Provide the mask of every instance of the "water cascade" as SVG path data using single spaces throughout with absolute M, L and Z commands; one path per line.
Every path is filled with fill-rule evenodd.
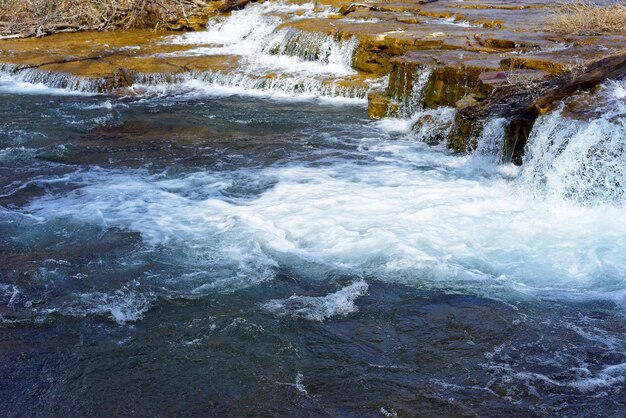
M 622 206 L 626 201 L 626 105 L 625 101 L 626 81 L 618 82 L 612 81 L 604 84 L 599 91 L 590 97 L 591 102 L 586 110 L 587 114 L 569 116 L 563 106 L 539 118 L 528 140 L 521 179 L 528 190 L 543 196 L 549 196 L 576 201 L 584 205 L 608 204 Z
M 346 83 L 346 79 L 357 73 L 352 68 L 353 53 L 357 45 L 356 39 L 338 39 L 334 36 L 308 32 L 292 28 L 280 28 L 286 21 L 328 15 L 330 8 L 316 12 L 312 3 L 299 6 L 262 3 L 233 13 L 219 22 L 211 22 L 206 32 L 198 32 L 170 38 L 170 43 L 195 45 L 191 49 L 175 54 L 180 55 L 235 55 L 239 57 L 240 64 L 230 72 L 187 73 L 169 83 L 172 84 L 193 83 L 194 88 L 217 89 L 221 88 L 291 95 L 309 95 L 325 97 L 339 97 L 361 100 L 365 99 L 369 86 L 363 83 Z M 161 82 L 145 84 L 145 78 L 137 81 L 141 88 L 152 87 L 162 90 L 165 86 Z M 299 15 L 293 12 L 305 12 Z
M 358 42 L 353 38 L 339 39 L 335 36 L 309 32 L 281 25 L 302 19 L 327 16 L 333 9 L 308 3 L 297 5 L 267 2 L 255 4 L 220 19 L 211 20 L 206 31 L 169 36 L 164 43 L 191 47 L 180 51 L 154 54 L 163 59 L 170 57 L 222 57 L 225 62 L 231 57 L 237 62 L 226 70 L 186 71 L 178 73 L 142 73 L 124 74 L 132 81 L 131 92 L 144 95 L 157 94 L 178 94 L 195 92 L 218 95 L 242 94 L 337 98 L 363 102 L 371 85 L 379 80 L 358 79 L 352 67 L 353 55 Z M 62 73 L 41 71 L 37 69 L 21 69 L 17 66 L 3 64 L 0 70 L 3 79 L 13 82 L 20 82 L 79 92 L 100 93 L 110 87 L 111 83 L 104 79 L 76 76 Z
M 503 152 L 505 136 L 505 131 L 509 123 L 509 121 L 505 118 L 492 118 L 486 122 L 482 129 L 481 135 L 477 140 L 476 154 L 491 158 L 496 162 L 503 162 Z
M 39 92 L 51 89 L 55 90 L 59 93 L 66 93 L 68 94 L 77 92 L 88 93 L 96 93 L 104 91 L 106 87 L 106 80 L 101 78 L 89 78 L 74 76 L 69 74 L 53 72 L 43 71 L 33 68 L 21 69 L 18 65 L 0 64 L 0 91 L 10 91 L 21 92 L 28 91 Z
M 394 106 L 397 106 L 397 116 L 404 118 L 411 117 L 418 111 L 423 110 L 422 97 L 424 89 L 433 71 L 431 67 L 414 66 L 403 63 L 396 70 L 393 74 L 394 78 L 391 83 L 391 95 L 395 101 Z
M 297 20 L 331 14 L 328 7 L 258 2 L 211 22 L 206 31 L 160 37 L 161 54 L 200 60 L 215 56 L 220 67 L 169 74 L 148 72 L 132 75 L 133 97 L 100 93 L 103 81 L 6 66 L 0 68 L 0 343 L 0 375 L 12 384 L 0 384 L 0 405 L 11 415 L 251 415 L 353 415 L 358 416 L 467 415 L 574 416 L 591 407 L 600 416 L 619 416 L 624 408 L 626 371 L 626 81 L 611 81 L 560 103 L 538 118 L 526 143 L 522 166 L 509 162 L 506 153 L 508 118 L 486 119 L 470 153 L 455 153 L 445 146 L 458 118 L 453 107 L 424 108 L 424 93 L 432 68 L 403 66 L 392 77 L 384 98 L 398 109 L 394 116 L 375 121 L 367 119 L 366 92 L 382 80 L 364 77 L 352 68 L 355 39 L 298 29 Z M 464 20 L 448 28 L 466 30 Z

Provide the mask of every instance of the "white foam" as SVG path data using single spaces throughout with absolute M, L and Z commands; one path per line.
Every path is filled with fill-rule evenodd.
M 574 201 L 529 195 L 517 182 L 470 156 L 454 156 L 411 141 L 373 142 L 368 146 L 377 163 L 364 165 L 346 161 L 318 167 L 302 165 L 268 168 L 254 172 L 218 173 L 206 172 L 170 179 L 138 172 L 80 172 L 73 180 L 84 185 L 66 196 L 36 198 L 27 209 L 36 216 L 45 220 L 69 216 L 78 221 L 108 227 L 114 226 L 139 232 L 146 243 L 180 246 L 193 257 L 211 254 L 206 262 L 234 266 L 235 275 L 225 274 L 217 288 L 237 287 L 271 278 L 273 266 L 285 262 L 299 269 L 299 274 L 315 276 L 325 268 L 347 270 L 355 274 L 372 274 L 379 278 L 423 286 L 453 286 L 488 294 L 506 289 L 542 297 L 614 297 L 615 291 L 626 287 L 626 243 L 625 208 L 608 205 L 585 207 Z M 259 196 L 243 201 L 222 198 L 220 191 L 237 175 L 271 179 L 276 185 Z M 254 254 L 243 271 L 238 265 L 241 254 Z M 186 195 L 189 190 L 203 190 L 204 199 Z M 267 273 L 254 276 L 254 268 Z M 216 279 L 205 275 L 203 279 L 213 283 Z
M 17 302 L 21 293 L 21 292 L 18 286 L 0 283 L 0 303 L 5 303 L 8 308 L 14 309 Z
M 141 320 L 155 298 L 154 294 L 138 291 L 130 287 L 125 287 L 112 293 L 94 292 L 75 295 L 74 299 L 59 310 L 61 313 L 75 316 L 98 315 L 103 315 L 108 316 L 119 324 Z
M 375 122 L 376 126 L 380 129 L 391 134 L 403 134 L 408 139 L 425 142 L 431 137 L 439 135 L 443 138 L 447 137 L 454 125 L 455 109 L 447 107 L 442 107 L 435 109 L 418 110 L 405 117 L 392 117 L 384 118 Z M 418 120 L 421 123 L 417 124 Z
M 290 386 L 294 388 L 301 394 L 306 397 L 310 396 L 309 395 L 303 383 L 304 379 L 304 376 L 299 372 L 297 372 L 295 379 L 295 383 L 285 382 L 277 382 L 275 383 L 279 385 Z
M 608 367 L 603 371 L 595 373 L 583 368 L 568 370 L 579 377 L 570 380 L 560 381 L 545 375 L 539 373 L 527 372 L 518 372 L 512 373 L 512 377 L 519 380 L 525 381 L 528 386 L 534 385 L 537 382 L 555 387 L 565 387 L 573 389 L 581 393 L 588 393 L 595 392 L 601 389 L 619 385 L 623 385 L 626 380 L 626 375 L 623 374 L 624 371 L 619 364 L 617 369 L 612 370 L 613 365 Z M 606 373 L 607 369 L 614 373 Z M 622 373 L 615 375 L 615 371 Z
M 585 205 L 622 204 L 626 203 L 626 145 L 623 140 L 626 136 L 626 104 L 619 97 L 619 90 L 626 82 L 618 83 L 612 82 L 604 85 L 604 89 L 596 95 L 602 106 L 601 115 L 590 120 L 575 120 L 563 116 L 561 108 L 541 117 L 537 121 L 529 138 L 523 164 L 522 179 L 528 192 L 545 196 L 577 201 Z
M 54 83 L 47 83 L 43 81 L 34 81 L 37 79 L 30 78 L 28 73 L 12 73 L 0 71 L 0 93 L 7 94 L 42 95 L 66 95 L 89 94 L 89 91 L 81 86 L 73 86 L 77 88 L 58 87 L 54 87 Z
M 287 264 L 304 276 L 318 279 L 324 271 L 338 270 L 352 274 L 426 287 L 456 288 L 483 294 L 523 294 L 535 297 L 603 299 L 626 303 L 626 229 L 623 196 L 624 154 L 621 150 L 623 119 L 567 120 L 557 111 L 541 119 L 529 143 L 526 166 L 501 165 L 481 155 L 453 155 L 443 149 L 432 149 L 406 136 L 391 141 L 385 132 L 389 120 L 369 125 L 370 139 L 359 137 L 355 160 L 349 152 L 345 159 L 334 159 L 320 165 L 301 162 L 252 170 L 241 169 L 229 172 L 205 171 L 173 177 L 131 170 L 101 170 L 80 171 L 51 180 L 77 184 L 75 191 L 59 196 L 36 197 L 25 209 L 42 224 L 60 218 L 105 228 L 115 227 L 140 233 L 146 245 L 178 248 L 183 255 L 173 262 L 185 269 L 180 282 L 187 292 L 230 291 L 272 279 L 277 266 Z M 275 185 L 261 194 L 242 199 L 228 198 L 224 191 L 243 176 Z M 609 102 L 606 115 L 618 113 L 620 104 Z M 500 135 L 500 124 L 494 122 L 494 135 Z M 215 264 L 224 267 L 218 271 L 210 270 Z M 594 170 L 580 171 L 581 164 Z
M 188 74 L 183 82 L 179 80 L 175 83 L 140 83 L 134 89 L 161 90 L 175 91 L 193 80 L 197 84 L 193 90 L 211 94 L 227 94 L 237 89 L 236 94 L 258 95 L 262 92 L 275 98 L 280 96 L 304 98 L 329 97 L 340 97 L 355 98 L 354 89 L 340 87 L 341 79 L 356 73 L 352 67 L 353 54 L 358 42 L 354 39 L 340 40 L 333 36 L 280 27 L 284 22 L 305 17 L 327 16 L 328 10 L 316 11 L 312 4 L 298 5 L 275 4 L 267 2 L 251 5 L 217 21 L 212 20 L 206 32 L 195 32 L 168 38 L 168 43 L 196 45 L 193 49 L 168 53 L 176 56 L 235 55 L 240 57 L 237 70 L 226 73 Z M 361 102 L 365 101 L 367 88 L 362 88 L 357 95 Z M 285 14 L 283 9 L 300 12 L 298 14 Z
M 336 292 L 321 297 L 301 296 L 294 295 L 286 299 L 276 300 L 272 300 L 264 304 L 263 308 L 269 312 L 279 317 L 288 316 L 298 318 L 304 318 L 313 321 L 321 321 L 336 316 L 346 316 L 359 310 L 355 303 L 356 299 L 366 294 L 368 289 L 367 283 L 361 280 L 343 288 Z
M 469 28 L 474 27 L 478 27 L 481 25 L 474 25 L 469 22 L 465 20 L 460 20 L 455 16 L 448 17 L 450 18 L 431 19 L 426 22 L 431 23 L 438 23 L 440 24 L 456 26 Z
M 380 129 L 389 133 L 396 134 L 406 134 L 410 133 L 415 121 L 413 118 L 394 118 L 390 117 L 388 118 L 384 118 L 376 122 L 376 126 Z
M 208 23 L 206 31 L 189 32 L 182 35 L 168 37 L 168 42 L 173 44 L 188 45 L 202 44 L 207 45 L 214 45 L 218 48 L 230 45 L 239 45 L 243 47 L 235 53 L 245 54 L 251 50 L 257 50 L 259 42 L 272 33 L 285 19 L 294 20 L 316 17 L 325 17 L 330 13 L 331 9 L 327 7 L 317 11 L 316 5 L 312 2 L 299 5 L 277 2 L 265 2 L 252 4 L 241 10 L 233 11 L 230 15 L 220 19 L 211 19 Z

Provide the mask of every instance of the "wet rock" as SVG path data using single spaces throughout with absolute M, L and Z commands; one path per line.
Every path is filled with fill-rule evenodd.
M 374 119 L 378 119 L 387 117 L 392 115 L 397 111 L 398 107 L 396 103 L 392 101 L 391 97 L 388 96 L 386 92 L 377 91 L 373 92 L 370 92 L 368 96 L 368 114 L 369 118 Z
M 414 25 L 420 24 L 422 20 L 420 18 L 414 17 L 409 17 L 399 16 L 401 17 L 396 17 L 396 21 L 403 23 L 406 23 Z
M 476 148 L 477 140 L 483 129 L 485 122 L 483 119 L 472 119 L 461 117 L 457 110 L 455 117 L 455 122 L 453 131 L 448 142 L 448 147 L 458 152 L 464 153 Z M 468 106 L 472 105 L 475 101 L 472 96 L 469 96 L 462 101 Z
M 344 5 L 339 9 L 339 13 L 345 16 L 354 12 L 359 11 L 402 11 L 407 10 L 400 6 L 394 6 L 379 4 L 371 4 L 353 3 L 348 5 Z M 418 5 L 422 5 L 435 2 L 439 0 L 417 0 L 412 2 L 413 4 Z
M 450 139 L 450 134 L 454 126 L 454 119 L 445 117 L 440 117 L 441 115 L 430 113 L 422 113 L 414 124 L 412 130 L 421 141 L 431 145 L 447 144 Z
M 339 10 L 339 13 L 344 16 L 359 10 L 363 11 L 364 10 L 379 10 L 374 6 L 364 4 L 352 3 L 354 4 L 346 5 L 342 6 Z
M 509 124 L 505 131 L 504 140 L 502 146 L 502 152 L 503 162 L 511 162 L 517 165 L 521 165 L 526 144 L 538 116 L 538 111 L 532 110 L 525 114 L 513 119 Z
M 491 59 L 483 54 L 460 51 L 437 51 L 437 55 L 427 51 L 411 51 L 405 55 L 392 60 L 393 68 L 391 72 L 388 91 L 397 96 L 400 91 L 404 92 L 407 88 L 411 91 L 415 83 L 416 74 L 428 70 L 430 74 L 421 94 L 423 108 L 437 108 L 443 106 L 455 106 L 457 102 L 466 96 L 473 93 L 479 95 L 480 75 L 486 72 L 500 67 L 497 59 Z

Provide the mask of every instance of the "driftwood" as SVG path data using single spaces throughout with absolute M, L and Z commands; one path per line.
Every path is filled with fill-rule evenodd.
M 236 10 L 238 10 L 245 7 L 247 4 L 251 2 L 251 0 L 227 0 L 223 2 L 223 3 L 218 9 L 219 12 L 224 13 L 230 12 Z
M 473 120 L 503 116 L 512 117 L 521 115 L 535 108 L 542 108 L 554 101 L 565 98 L 578 90 L 592 87 L 597 84 L 608 79 L 619 78 L 626 75 L 626 49 L 620 51 L 596 60 L 591 60 L 572 68 L 560 75 L 549 77 L 544 75 L 537 77 L 533 75 L 541 75 L 539 71 L 486 72 L 480 76 L 484 89 L 490 91 L 486 98 L 482 100 L 477 100 L 473 97 L 466 98 L 457 104 L 459 115 L 464 118 Z M 522 75 L 516 81 L 515 77 L 516 73 Z
M 343 6 L 339 9 L 339 13 L 345 16 L 349 14 L 359 10 L 380 11 L 387 11 L 392 12 L 397 11 L 397 8 L 386 6 L 385 5 L 371 4 L 353 3 L 348 6 Z M 418 0 L 413 2 L 420 5 L 436 2 L 439 0 Z

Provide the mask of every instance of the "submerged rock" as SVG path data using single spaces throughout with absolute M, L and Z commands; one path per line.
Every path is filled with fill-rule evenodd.
M 430 145 L 446 144 L 450 139 L 450 135 L 455 125 L 454 117 L 451 111 L 453 109 L 442 108 L 443 111 L 425 112 L 419 115 L 416 121 L 412 127 L 412 131 L 416 134 L 417 138 Z

